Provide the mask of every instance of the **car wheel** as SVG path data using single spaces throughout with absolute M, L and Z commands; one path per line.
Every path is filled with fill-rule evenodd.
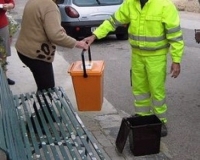
M 120 40 L 127 40 L 128 38 L 128 34 L 126 33 L 124 34 L 116 34 L 117 39 Z

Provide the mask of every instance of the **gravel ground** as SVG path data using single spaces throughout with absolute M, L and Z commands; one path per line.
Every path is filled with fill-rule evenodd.
M 176 6 L 180 11 L 184 11 L 193 12 L 200 13 L 200 6 L 199 2 L 200 0 L 172 0 Z

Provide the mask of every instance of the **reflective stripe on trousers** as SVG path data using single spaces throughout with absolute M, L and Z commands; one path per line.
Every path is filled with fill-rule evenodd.
M 135 112 L 142 115 L 156 114 L 161 120 L 165 122 L 167 121 L 166 116 L 167 106 L 165 102 L 165 95 L 166 97 L 165 88 L 166 73 L 167 59 L 167 55 L 145 56 L 146 57 L 135 54 L 132 54 L 132 86 L 132 92 L 134 96 L 135 99 L 134 104 L 135 108 Z

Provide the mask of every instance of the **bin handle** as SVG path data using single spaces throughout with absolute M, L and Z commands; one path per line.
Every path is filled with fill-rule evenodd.
M 84 49 L 83 49 L 81 54 L 83 67 L 83 77 L 86 78 L 89 76 L 87 74 L 86 71 L 85 61 L 84 54 L 86 50 Z M 91 57 L 91 51 L 89 46 L 88 51 L 89 64 L 92 60 Z
M 71 73 L 71 71 L 74 65 L 74 63 L 72 63 L 68 70 L 68 73 Z

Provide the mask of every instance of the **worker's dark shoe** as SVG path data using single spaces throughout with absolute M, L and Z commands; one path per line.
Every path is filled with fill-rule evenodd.
M 161 137 L 163 137 L 167 136 L 168 133 L 166 124 L 164 123 L 162 123 L 161 130 Z
M 9 85 L 14 85 L 15 83 L 16 82 L 12 80 L 8 78 L 7 77 L 7 81 Z

